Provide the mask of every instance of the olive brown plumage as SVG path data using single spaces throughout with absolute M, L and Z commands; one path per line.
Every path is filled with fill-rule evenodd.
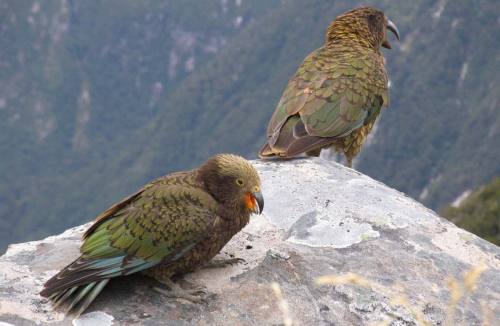
M 348 165 L 352 167 L 352 159 L 358 154 L 383 106 L 389 104 L 388 80 L 384 58 L 379 50 L 381 46 L 391 49 L 391 45 L 387 38 L 387 30 L 392 31 L 399 40 L 398 28 L 379 10 L 369 7 L 362 7 L 342 14 L 333 21 L 327 32 L 325 44 L 308 55 L 288 84 L 269 123 L 267 131 L 267 142 L 259 152 L 260 158 L 288 158 L 304 153 L 311 156 L 319 156 L 321 149 L 332 147 L 343 152 L 346 157 Z
M 141 272 L 153 277 L 161 282 L 173 286 L 170 277 L 191 271 L 209 262 L 233 236 L 248 223 L 251 213 L 261 213 L 263 208 L 263 200 L 260 190 L 260 180 L 257 171 L 248 161 L 239 156 L 228 154 L 221 154 L 213 157 L 199 168 L 191 171 L 174 173 L 157 179 L 102 213 L 83 236 L 84 242 L 80 248 L 81 256 L 48 281 L 40 295 L 51 298 L 56 305 L 66 305 L 66 312 L 74 311 L 79 315 L 87 308 L 111 278 Z

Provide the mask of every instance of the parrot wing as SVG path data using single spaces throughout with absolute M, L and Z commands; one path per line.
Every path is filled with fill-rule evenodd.
M 261 156 L 265 157 L 272 152 L 277 152 L 285 156 L 292 156 L 332 142 L 336 138 L 345 136 L 360 127 L 372 121 L 378 114 L 383 104 L 388 104 L 387 77 L 383 64 L 373 67 L 377 62 L 369 55 L 357 57 L 350 57 L 348 52 L 334 52 L 326 47 L 322 47 L 311 53 L 304 61 L 294 77 L 290 80 L 272 117 L 267 130 L 268 142 L 261 151 Z
M 200 189 L 181 185 L 159 184 L 148 186 L 105 211 L 85 234 L 80 257 L 48 281 L 40 294 L 58 301 L 67 301 L 74 291 L 69 310 L 84 297 L 91 297 L 90 302 L 85 302 L 86 307 L 94 299 L 109 279 L 121 275 L 128 275 L 151 267 L 165 260 L 175 261 L 185 254 L 199 242 L 207 237 L 220 220 L 216 213 L 216 201 L 207 193 Z

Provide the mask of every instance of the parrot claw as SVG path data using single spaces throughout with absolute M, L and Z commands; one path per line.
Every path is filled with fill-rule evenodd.
M 154 287 L 154 290 L 163 295 L 170 298 L 184 299 L 190 302 L 199 304 L 202 303 L 207 303 L 207 296 L 206 292 L 197 289 L 193 290 L 187 290 L 181 289 L 172 290 L 168 290 L 157 287 Z
M 237 265 L 235 264 L 245 263 L 245 260 L 241 258 L 229 258 L 231 259 L 226 259 L 212 260 L 203 267 L 208 268 L 223 268 L 229 265 L 230 266 Z
M 208 303 L 208 298 L 211 296 L 206 288 L 202 286 L 191 289 L 184 289 L 179 285 L 170 280 L 160 282 L 170 288 L 169 290 L 157 287 L 153 288 L 155 291 L 167 297 L 172 298 L 184 299 L 190 302 L 200 304 L 204 303 Z

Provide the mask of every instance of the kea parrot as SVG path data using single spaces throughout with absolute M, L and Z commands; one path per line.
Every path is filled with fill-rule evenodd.
M 157 179 L 130 196 L 117 203 L 102 213 L 84 234 L 80 257 L 74 261 L 46 282 L 40 294 L 51 299 L 55 307 L 62 305 L 66 307 L 66 313 L 73 312 L 80 316 L 101 291 L 111 278 L 141 272 L 168 286 L 174 295 L 196 302 L 202 299 L 194 291 L 190 293 L 171 281 L 172 276 L 192 271 L 207 264 L 235 234 L 247 224 L 252 213 L 260 214 L 264 206 L 259 175 L 253 165 L 242 157 L 230 154 L 218 154 L 211 158 L 200 167 L 190 171 L 173 173 Z M 160 288 L 154 288 L 158 291 L 168 295 L 170 292 Z M 228 259 L 229 264 L 239 259 Z
M 381 111 L 381 107 L 389 105 L 388 77 L 385 67 L 385 60 L 380 50 L 381 46 L 390 49 L 391 45 L 387 37 L 387 30 L 393 32 L 398 40 L 400 36 L 396 25 L 379 10 L 371 7 L 362 7 L 347 12 L 337 17 L 328 28 L 324 45 L 308 55 L 302 63 L 298 70 L 288 83 L 267 128 L 267 142 L 258 153 L 260 158 L 290 158 L 303 153 L 309 156 L 319 156 L 322 149 L 333 147 L 345 155 L 348 167 L 352 167 L 352 160 L 359 152 Z

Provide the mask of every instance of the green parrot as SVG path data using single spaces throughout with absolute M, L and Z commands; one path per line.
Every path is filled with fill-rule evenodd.
M 385 67 L 385 60 L 380 51 L 381 46 L 390 49 L 391 45 L 387 38 L 387 30 L 393 32 L 399 41 L 399 32 L 395 24 L 388 19 L 382 11 L 369 7 L 362 7 L 342 14 L 333 21 L 327 32 L 325 44 L 308 55 L 288 84 L 269 123 L 267 131 L 267 142 L 259 152 L 260 158 L 289 158 L 304 153 L 310 156 L 319 156 L 321 149 L 332 147 L 344 153 L 348 166 L 352 168 L 352 160 L 359 152 L 381 111 L 381 107 L 389 105 L 388 77 Z
M 160 178 L 148 184 L 137 192 L 117 203 L 98 216 L 95 222 L 83 235 L 83 243 L 80 249 L 81 256 L 45 283 L 44 288 L 40 294 L 51 299 L 55 306 L 66 305 L 66 313 L 73 311 L 79 316 L 98 295 L 111 278 L 142 272 L 169 286 L 173 292 L 178 291 L 177 296 L 198 302 L 198 297 L 183 290 L 169 279 L 173 276 L 191 271 L 208 263 L 236 233 L 247 224 L 252 213 L 261 214 L 264 204 L 260 188 L 260 178 L 252 164 L 240 156 L 229 154 L 220 154 L 211 158 L 199 168 L 191 171 L 174 173 Z M 164 294 L 166 290 L 156 289 Z

